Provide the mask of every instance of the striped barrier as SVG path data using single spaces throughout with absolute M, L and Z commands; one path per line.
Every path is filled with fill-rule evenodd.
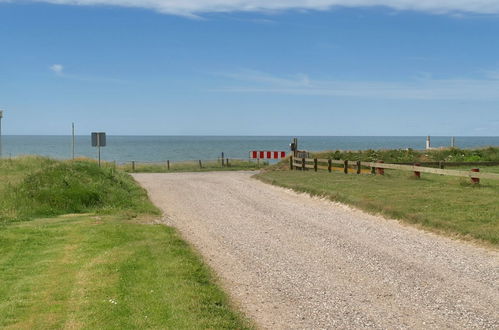
M 278 159 L 285 158 L 286 156 L 286 152 L 284 151 L 251 151 L 250 154 L 252 159 Z

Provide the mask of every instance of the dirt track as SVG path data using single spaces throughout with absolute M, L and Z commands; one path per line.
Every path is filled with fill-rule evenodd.
M 164 210 L 166 222 L 179 230 L 185 239 L 195 246 L 221 278 L 223 284 L 235 302 L 262 328 L 403 328 L 499 328 L 499 253 L 441 237 L 339 205 L 268 185 L 251 178 L 252 172 L 213 172 L 209 173 L 142 174 L 133 175 L 149 192 L 153 202 Z

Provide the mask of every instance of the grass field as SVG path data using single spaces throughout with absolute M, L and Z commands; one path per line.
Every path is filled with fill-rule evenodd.
M 262 181 L 314 195 L 326 196 L 332 200 L 348 204 L 370 212 L 397 219 L 448 235 L 480 241 L 497 246 L 499 242 L 499 181 L 485 180 L 479 185 L 472 185 L 468 179 L 428 174 L 423 173 L 421 179 L 415 179 L 410 172 L 386 170 L 384 176 L 345 174 L 338 172 L 288 171 L 283 165 L 280 170 L 276 168 L 255 176 Z M 499 172 L 499 167 L 483 169 L 488 172 Z
M 127 329 L 131 328 L 192 329 L 204 328 L 217 329 L 242 329 L 251 327 L 247 320 L 232 308 L 225 294 L 219 289 L 213 276 L 187 244 L 181 240 L 172 228 L 151 224 L 151 220 L 159 216 L 159 212 L 149 201 L 144 190 L 137 186 L 127 174 L 110 169 L 99 169 L 95 164 L 86 162 L 59 162 L 43 158 L 32 157 L 0 161 L 0 197 L 2 195 L 0 233 L 0 327 L 21 329 L 48 328 Z M 26 203 L 19 212 L 14 209 L 20 203 Z M 76 210 L 78 214 L 66 214 L 69 210 Z M 62 198 L 64 191 L 65 187 L 69 197 Z M 109 197 L 97 192 L 102 189 Z M 120 202 L 117 197 L 126 199 Z
M 171 162 L 169 169 L 166 163 L 136 163 L 134 171 L 131 163 L 120 165 L 119 168 L 126 172 L 147 173 L 158 173 L 181 172 L 194 172 L 217 171 L 227 171 L 250 170 L 256 170 L 264 168 L 268 166 L 268 161 L 260 161 L 258 164 L 256 161 L 238 160 L 229 160 L 229 166 L 222 167 L 221 162 L 214 160 L 216 161 L 202 161 L 201 168 L 198 161 L 180 162 Z

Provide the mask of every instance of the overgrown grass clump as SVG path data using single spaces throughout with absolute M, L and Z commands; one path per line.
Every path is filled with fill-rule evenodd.
M 344 151 L 340 150 L 332 151 L 328 151 L 313 153 L 313 157 L 322 158 L 330 158 L 339 160 L 368 161 L 366 162 L 381 160 L 392 163 L 397 162 L 428 162 L 435 161 L 458 162 L 472 162 L 491 161 L 495 162 L 499 161 L 499 147 L 489 147 L 477 149 L 468 149 L 452 148 L 428 150 L 400 149 L 376 150 Z
M 94 162 L 81 160 L 75 161 L 59 161 L 38 157 L 27 157 L 10 160 L 0 160 L 0 175 L 5 176 L 6 180 L 0 187 L 0 191 L 2 198 L 0 202 L 0 222 L 27 220 L 36 217 L 45 217 L 71 213 L 120 213 L 130 216 L 143 213 L 159 213 L 148 199 L 145 191 L 135 183 L 129 175 L 111 168 L 101 168 Z

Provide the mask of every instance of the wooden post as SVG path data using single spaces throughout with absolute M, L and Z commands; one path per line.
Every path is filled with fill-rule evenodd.
M 314 171 L 317 172 L 317 168 L 318 162 L 317 158 L 314 158 Z
M 199 160 L 199 165 L 200 169 L 204 168 L 202 166 L 202 162 L 203 161 Z
M 167 160 L 167 169 L 169 172 L 170 168 L 170 162 L 171 161 Z
M 356 162 L 357 169 L 357 173 L 358 175 L 361 174 L 361 162 L 360 160 Z
M 384 175 L 384 168 L 377 168 L 377 173 L 380 175 Z M 382 163 L 381 164 L 385 162 L 383 161 L 378 161 L 378 163 Z
M 344 160 L 344 173 L 347 174 L 348 174 L 348 169 L 349 171 L 348 166 L 348 160 Z
M 479 184 L 480 182 L 480 178 L 476 178 L 472 177 L 471 180 L 473 184 Z M 479 168 L 474 168 L 470 170 L 472 171 L 470 172 L 476 172 L 476 173 L 480 172 Z
M 302 158 L 302 171 L 305 171 L 306 168 L 305 163 L 306 165 L 305 161 L 305 158 Z
M 419 179 L 421 176 L 421 172 L 417 171 L 414 172 L 415 177 Z M 420 163 L 416 163 L 416 164 L 413 165 L 415 166 L 421 166 L 421 165 Z
M 290 170 L 293 170 L 293 166 L 294 168 L 293 163 L 293 156 L 290 156 Z
M 226 166 L 229 167 L 230 167 L 229 159 L 227 157 L 226 162 Z
M 440 169 L 444 169 L 445 167 L 445 162 L 444 161 L 440 161 L 439 163 L 439 167 Z
M 328 170 L 331 174 L 332 170 L 332 160 L 330 159 L 328 159 Z
M 132 172 L 135 172 L 135 161 L 132 161 Z

